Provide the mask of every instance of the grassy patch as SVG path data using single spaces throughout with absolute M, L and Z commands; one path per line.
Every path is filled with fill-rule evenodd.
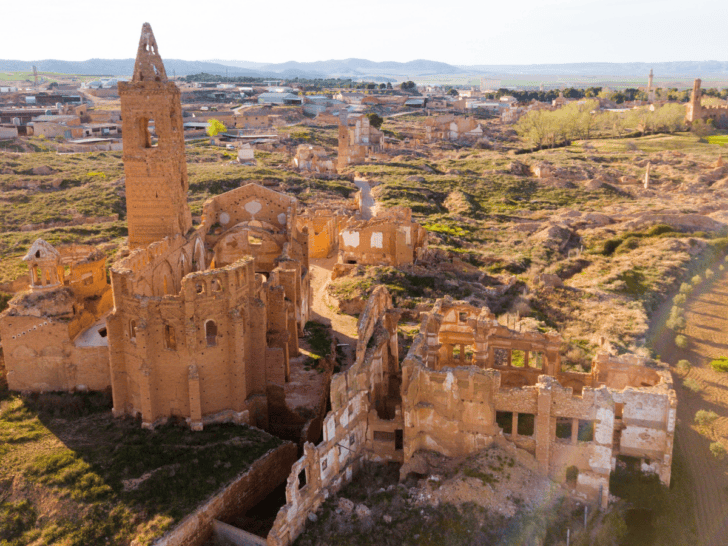
M 710 367 L 715 371 L 720 373 L 724 373 L 728 372 L 728 357 L 720 357 L 715 359 L 710 362 Z
M 14 476 L 22 476 L 26 487 L 12 497 L 13 507 L 0 509 L 0 519 L 6 512 L 15 514 L 22 506 L 26 516 L 22 525 L 15 525 L 18 544 L 26 544 L 40 537 L 40 544 L 60 544 L 75 546 L 94 544 L 125 545 L 135 539 L 141 544 L 149 544 L 172 526 L 223 485 L 248 468 L 256 459 L 280 444 L 280 440 L 258 430 L 234 425 L 207 426 L 203 432 L 193 432 L 183 426 L 167 425 L 152 431 L 143 430 L 134 419 L 114 419 L 109 413 L 109 398 L 101 393 L 84 395 L 61 394 L 39 395 L 28 398 L 6 395 L 0 404 L 0 483 Z M 51 500 L 56 507 L 53 513 L 36 521 L 30 518 L 31 509 L 21 503 L 41 497 Z
M 706 137 L 705 138 L 709 144 L 718 145 L 724 146 L 728 144 L 728 135 L 711 135 Z

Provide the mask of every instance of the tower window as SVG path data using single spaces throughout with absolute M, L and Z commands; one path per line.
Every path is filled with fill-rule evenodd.
M 138 120 L 139 126 L 139 132 L 140 140 L 141 147 L 145 148 L 149 148 L 153 147 L 152 145 L 151 134 L 149 130 L 149 120 L 150 119 L 143 117 Z
M 130 339 L 132 342 L 136 342 L 136 330 L 137 326 L 135 320 L 131 320 L 129 324 L 129 331 Z
M 216 323 L 212 320 L 208 320 L 205 324 L 205 329 L 207 344 L 208 347 L 212 347 L 217 345 L 217 336 L 218 332 Z
M 167 324 L 165 327 L 165 348 L 171 350 L 176 350 L 176 343 L 175 330 L 171 325 Z

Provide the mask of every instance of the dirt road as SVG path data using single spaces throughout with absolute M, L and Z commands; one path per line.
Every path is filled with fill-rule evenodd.
M 702 546 L 725 546 L 728 542 L 728 461 L 718 461 L 709 450 L 709 444 L 714 441 L 723 441 L 724 446 L 728 447 L 728 374 L 715 373 L 709 366 L 709 362 L 719 356 L 728 356 L 728 270 L 721 273 L 712 285 L 695 291 L 689 299 L 686 308 L 688 348 L 682 351 L 674 346 L 674 333 L 663 326 L 672 302 L 664 304 L 653 321 L 653 346 L 662 359 L 671 365 L 678 399 L 678 425 L 676 431 L 676 447 L 688 467 L 693 490 L 697 528 Z M 720 416 L 708 438 L 700 434 L 694 425 L 695 412 L 701 410 L 713 410 Z M 693 367 L 683 379 L 674 366 L 681 359 L 688 359 Z M 686 378 L 691 378 L 701 386 L 702 390 L 695 394 L 681 385 Z

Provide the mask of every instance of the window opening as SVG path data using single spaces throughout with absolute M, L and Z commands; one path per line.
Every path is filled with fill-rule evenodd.
M 212 320 L 208 320 L 205 325 L 205 328 L 207 343 L 208 346 L 217 346 L 217 332 L 218 334 L 216 323 Z
M 129 330 L 130 340 L 133 342 L 137 341 L 136 340 L 136 330 L 137 326 L 135 320 L 130 320 Z
M 398 429 L 396 430 L 395 431 L 395 450 L 399 451 L 403 450 L 403 431 L 402 429 Z
M 578 427 L 578 441 L 583 442 L 589 442 L 593 441 L 594 437 L 594 422 L 585 420 L 579 420 Z
M 176 349 L 176 337 L 174 328 L 170 325 L 168 323 L 165 327 L 165 348 L 172 350 Z
M 508 366 L 508 350 L 499 348 L 494 348 L 494 365 L 499 366 Z
M 511 365 L 515 367 L 525 367 L 525 360 L 526 356 L 524 351 L 520 350 L 511 350 Z
M 149 130 L 149 119 L 143 117 L 139 119 L 139 131 L 141 147 L 146 148 L 153 148 L 152 143 L 151 134 Z
M 556 438 L 561 439 L 567 440 L 571 440 L 572 432 L 572 419 L 568 418 L 564 418 L 558 417 L 556 423 Z
M 504 434 L 511 434 L 512 430 L 513 416 L 513 412 L 496 411 L 496 422 L 499 427 L 503 430 Z
M 303 488 L 306 484 L 307 483 L 306 478 L 306 474 L 305 469 L 304 469 L 299 472 L 298 477 L 298 486 L 299 490 Z
M 519 413 L 518 417 L 517 430 L 519 436 L 533 436 L 535 429 L 535 415 L 527 413 Z
M 529 356 L 528 363 L 528 367 L 538 369 L 543 369 L 544 363 L 544 356 L 542 352 L 538 351 L 530 351 Z

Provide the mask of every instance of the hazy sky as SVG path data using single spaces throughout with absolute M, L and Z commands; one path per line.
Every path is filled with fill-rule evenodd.
M 142 0 L 35 0 L 31 3 L 7 1 L 0 14 L 0 58 L 24 60 L 58 59 L 75 60 L 134 57 L 143 22 L 152 24 L 162 57 L 195 60 L 223 59 L 265 62 L 310 61 L 356 57 L 377 61 L 427 59 L 457 64 L 525 64 L 538 63 L 721 60 L 728 59 L 728 0 L 461 0 L 457 1 L 409 0 L 260 0 L 256 1 Z

